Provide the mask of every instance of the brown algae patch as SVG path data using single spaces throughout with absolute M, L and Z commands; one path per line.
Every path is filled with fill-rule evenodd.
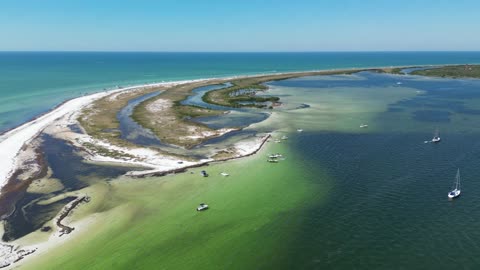
M 64 187 L 60 180 L 53 178 L 42 178 L 37 180 L 33 181 L 27 189 L 28 194 L 29 193 L 40 193 L 45 194 L 55 192 L 64 189 Z

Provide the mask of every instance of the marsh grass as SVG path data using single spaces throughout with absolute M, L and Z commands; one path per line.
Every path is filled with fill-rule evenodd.
M 480 65 L 453 65 L 451 66 L 445 66 L 437 68 L 413 71 L 411 74 L 413 75 L 417 75 L 437 77 L 461 78 L 480 78 Z

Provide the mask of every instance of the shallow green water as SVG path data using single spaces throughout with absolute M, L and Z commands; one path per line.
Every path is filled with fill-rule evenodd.
M 480 80 L 454 80 L 361 73 L 351 76 L 333 76 L 302 78 L 271 83 L 271 95 L 281 95 L 285 105 L 265 123 L 254 125 L 251 129 L 262 131 L 278 129 L 277 137 L 287 134 L 290 139 L 278 144 L 271 142 L 257 155 L 244 159 L 205 167 L 211 177 L 202 178 L 198 168 L 189 173 L 158 178 L 113 181 L 108 200 L 122 205 L 109 214 L 99 210 L 98 218 L 104 224 L 91 230 L 91 234 L 54 250 L 48 255 L 28 266 L 33 269 L 38 267 L 60 269 L 351 269 L 450 269 L 455 262 L 465 269 L 476 269 L 480 264 L 477 255 L 480 251 L 479 215 L 480 173 L 476 166 L 480 161 L 480 145 L 477 141 L 480 104 Z M 452 185 L 457 167 L 461 170 L 463 178 L 462 196 L 453 202 L 446 199 Z M 283 153 L 287 158 L 276 165 L 265 162 L 267 153 Z M 435 128 L 440 128 L 441 144 L 425 144 L 432 136 Z M 200 214 L 194 210 L 200 202 L 208 203 L 212 208 Z M 226 178 L 219 175 L 223 170 L 231 174 Z M 359 124 L 368 124 L 368 128 L 359 128 Z M 299 108 L 301 104 L 309 104 L 308 108 Z
M 200 169 L 192 170 L 193 174 L 188 173 L 160 178 L 112 181 L 112 190 L 108 199 L 127 207 L 108 217 L 100 215 L 98 219 L 105 218 L 103 227 L 95 226 L 90 234 L 53 250 L 51 254 L 34 263 L 30 267 L 48 269 L 224 269 L 241 269 L 281 267 L 288 258 L 281 259 L 280 253 L 287 252 L 294 236 L 298 234 L 301 222 L 297 215 L 297 211 L 312 202 L 318 194 L 315 190 L 323 193 L 329 188 L 328 176 L 322 177 L 325 181 L 316 183 L 301 182 L 296 176 L 301 174 L 302 167 L 294 168 L 286 161 L 275 164 L 267 163 L 264 154 L 238 161 L 212 165 L 204 169 L 210 174 L 208 178 L 201 177 Z M 271 143 L 268 149 L 272 152 L 282 152 L 288 157 L 285 146 Z M 203 213 L 195 211 L 196 206 L 202 202 L 209 204 L 211 208 Z M 231 175 L 227 177 L 219 176 L 223 170 Z

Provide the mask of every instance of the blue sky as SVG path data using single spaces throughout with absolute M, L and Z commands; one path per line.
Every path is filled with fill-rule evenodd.
M 480 1 L 468 0 L 407 0 L 403 1 L 379 0 L 237 0 L 127 0 L 1 0 L 0 5 L 0 50 L 155 51 L 390 51 L 441 50 L 480 50 L 480 15 Z

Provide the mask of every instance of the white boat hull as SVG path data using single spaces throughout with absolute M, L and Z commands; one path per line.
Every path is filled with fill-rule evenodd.
M 448 193 L 448 198 L 451 199 L 455 198 L 459 196 L 460 196 L 461 192 L 460 190 L 454 190 Z
M 199 208 L 198 206 L 196 210 L 199 211 L 203 211 L 208 209 L 210 207 L 208 205 L 204 204 L 202 205 L 199 206 Z

